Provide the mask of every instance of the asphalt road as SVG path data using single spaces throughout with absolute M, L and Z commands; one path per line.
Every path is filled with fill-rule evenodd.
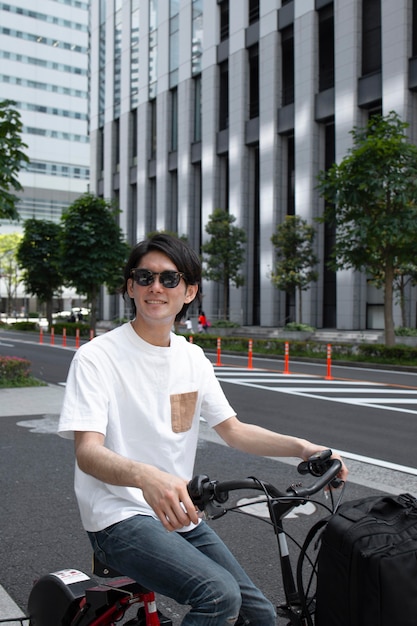
M 401 371 L 337 366 L 332 369 L 333 380 L 327 384 L 328 394 L 323 390 L 322 380 L 326 374 L 326 365 L 297 362 L 291 363 L 291 375 L 286 378 L 284 391 L 282 384 L 244 384 L 237 373 L 230 376 L 223 375 L 229 367 L 243 368 L 247 367 L 247 358 L 224 354 L 218 374 L 231 404 L 242 421 L 250 421 L 274 430 L 304 437 L 352 454 L 402 466 L 417 467 L 415 455 L 415 442 L 417 438 L 417 373 Z M 35 334 L 30 338 L 21 333 L 0 331 L 0 355 L 13 354 L 31 360 L 33 375 L 49 383 L 61 384 L 65 382 L 70 362 L 74 353 L 74 339 L 67 338 L 67 347 L 62 347 L 57 339 L 54 347 L 44 342 L 41 346 Z M 253 363 L 254 368 L 261 367 L 277 374 L 283 371 L 282 361 L 256 358 Z M 390 402 L 379 399 L 380 405 L 362 402 L 364 387 L 369 395 L 384 395 Z M 300 388 L 305 390 L 305 383 L 299 374 L 310 376 L 307 380 L 309 392 L 300 393 Z M 212 360 L 216 363 L 216 355 L 211 355 Z M 369 390 L 369 384 L 378 385 Z M 409 406 L 399 402 L 410 402 Z
M 69 366 L 75 350 L 75 338 L 68 337 L 66 343 L 66 347 L 62 347 L 62 337 L 56 336 L 54 345 L 51 345 L 49 335 L 44 335 L 40 344 L 40 334 L 0 330 L 0 355 L 5 356 L 15 356 L 28 359 L 31 363 L 31 372 L 33 376 L 48 383 L 57 384 L 65 382 L 67 375 Z
M 24 612 L 33 581 L 42 575 L 65 568 L 76 568 L 90 575 L 91 551 L 87 537 L 82 529 L 73 492 L 73 452 L 71 443 L 60 438 L 52 432 L 58 416 L 33 416 L 29 417 L 1 417 L 0 486 L 2 495 L 1 526 L 0 584 Z M 246 518 L 230 513 L 221 519 L 211 522 L 257 583 L 274 603 L 282 601 L 275 536 L 271 528 L 262 521 Z M 195 473 L 207 473 L 211 478 L 220 480 L 254 475 L 284 488 L 299 478 L 293 466 L 272 460 L 248 456 L 202 438 L 199 446 Z M 312 515 L 303 515 L 288 521 L 288 531 L 301 542 L 309 526 L 319 517 L 317 512 Z M 160 599 L 161 609 L 174 618 L 174 625 L 178 625 L 184 609 L 165 599 Z M 346 498 L 355 498 L 377 491 L 352 483 L 346 488 Z
M 54 432 L 58 415 L 2 417 L 0 421 L 0 488 L 2 493 L 0 559 L 0 584 L 24 612 L 33 581 L 46 572 L 71 567 L 90 573 L 91 549 L 81 525 L 73 491 L 73 452 L 71 443 L 58 438 Z M 416 475 L 412 473 L 393 471 L 389 464 L 397 463 L 415 468 L 416 412 L 386 405 L 381 411 L 373 407 L 331 400 L 316 390 L 314 397 L 298 395 L 301 383 L 293 382 L 302 374 L 312 375 L 317 388 L 324 374 L 323 365 L 294 363 L 292 375 L 285 382 L 286 391 L 279 390 L 279 382 L 250 385 L 237 382 L 244 375 L 253 380 L 257 373 L 247 371 L 245 359 L 225 355 L 218 373 L 229 399 L 242 420 L 250 420 L 273 429 L 309 437 L 361 457 L 361 461 L 348 460 L 352 475 L 346 489 L 345 499 L 352 499 L 381 491 L 394 492 L 409 491 L 417 495 Z M 274 532 L 264 522 L 230 514 L 212 523 L 257 583 L 274 603 L 280 603 L 282 596 Z M 203 428 L 197 456 L 196 471 L 220 480 L 252 475 L 285 487 L 298 479 L 293 464 L 249 456 L 222 446 Z M 64 383 L 73 352 L 73 347 L 39 345 L 38 338 L 0 331 L 0 353 L 25 357 L 32 361 L 32 374 L 52 384 Z M 415 374 L 350 368 L 333 368 L 334 384 L 342 380 L 356 383 L 381 382 L 386 389 L 407 389 L 415 393 Z M 318 515 L 318 511 L 288 520 L 288 530 L 300 541 Z M 162 598 L 161 608 L 174 619 L 175 626 L 179 625 L 184 609 Z M 282 362 L 254 359 L 254 369 L 262 366 L 275 377 L 282 371 Z

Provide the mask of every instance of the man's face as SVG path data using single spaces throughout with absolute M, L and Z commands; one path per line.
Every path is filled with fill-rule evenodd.
M 163 322 L 168 322 L 172 323 L 175 317 L 181 310 L 184 304 L 192 301 L 195 297 L 198 289 L 198 285 L 187 285 L 182 275 L 176 287 L 170 288 L 161 284 L 159 275 L 154 275 L 151 283 L 145 286 L 139 285 L 133 278 L 129 278 L 128 283 L 128 295 L 134 300 L 136 307 L 136 318 L 140 318 L 148 323 Z M 178 272 L 178 269 L 172 261 L 163 253 L 156 251 L 152 251 L 143 256 L 137 267 L 157 273 L 168 271 Z

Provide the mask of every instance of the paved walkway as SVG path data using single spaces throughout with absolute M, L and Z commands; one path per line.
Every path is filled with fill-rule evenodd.
M 35 387 L 13 388 L 0 389 L 0 416 L 19 416 L 47 414 L 60 414 L 65 388 L 57 385 L 49 385 L 42 387 Z

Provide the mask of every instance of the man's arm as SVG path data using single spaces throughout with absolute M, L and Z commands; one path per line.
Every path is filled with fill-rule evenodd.
M 218 434 L 228 445 L 244 452 L 255 454 L 261 456 L 284 457 L 296 457 L 306 460 L 311 456 L 318 451 L 326 449 L 326 446 L 319 445 L 312 443 L 307 440 L 274 432 L 252 424 L 247 424 L 240 421 L 234 416 L 217 425 L 215 429 Z M 339 476 L 342 480 L 346 480 L 348 474 L 348 470 L 338 454 L 334 452 L 333 457 L 342 461 L 342 468 Z
M 187 487 L 187 481 L 162 471 L 153 466 L 126 458 L 110 450 L 104 446 L 104 436 L 97 432 L 75 432 L 75 454 L 79 468 L 86 473 L 105 483 L 141 489 L 146 500 L 167 530 L 175 530 L 188 525 L 192 522 L 197 524 L 198 518 L 196 510 L 188 494 Z

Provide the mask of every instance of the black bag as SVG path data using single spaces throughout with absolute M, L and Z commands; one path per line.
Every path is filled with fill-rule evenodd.
M 370 497 L 342 504 L 336 514 L 330 518 L 322 536 L 322 541 L 318 557 L 318 572 L 315 621 L 316 626 L 417 626 L 417 499 L 407 493 L 397 496 Z

